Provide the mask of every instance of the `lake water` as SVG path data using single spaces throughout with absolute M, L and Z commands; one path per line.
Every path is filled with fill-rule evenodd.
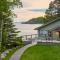
M 20 36 L 26 35 L 37 34 L 37 30 L 33 30 L 36 28 L 42 25 L 43 24 L 22 24 L 19 22 L 15 22 L 16 27 L 15 25 L 15 27 L 19 30 L 17 31 L 22 31 L 19 33 L 19 37 Z

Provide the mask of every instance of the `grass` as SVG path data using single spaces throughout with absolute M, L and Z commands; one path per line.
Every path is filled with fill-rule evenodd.
M 60 60 L 60 45 L 35 45 L 37 46 L 33 46 L 27 49 L 24 53 L 21 58 L 21 60 Z
M 18 48 L 13 48 L 12 51 L 10 51 L 4 59 L 1 60 L 9 60 L 10 58 L 17 49 Z

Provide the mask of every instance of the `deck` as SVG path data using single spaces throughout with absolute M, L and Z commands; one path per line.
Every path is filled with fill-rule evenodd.
M 34 34 L 30 35 L 26 35 L 22 37 L 24 37 L 26 38 L 22 40 L 25 42 L 27 43 L 25 44 L 34 43 L 60 43 L 60 39 L 56 38 L 58 39 L 51 39 L 50 37 L 50 39 L 46 37 L 45 38 L 43 37 L 38 37 L 38 35 L 37 34 Z M 33 38 L 33 36 L 34 36 L 34 37 Z M 46 40 L 46 38 L 47 38 L 47 39 Z

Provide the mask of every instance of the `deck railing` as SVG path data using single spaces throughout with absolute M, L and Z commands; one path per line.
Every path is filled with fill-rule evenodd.
M 55 37 L 51 36 L 51 37 L 44 35 L 37 36 L 39 35 L 37 34 L 33 34 L 31 35 L 26 35 L 22 36 L 23 38 L 23 40 L 55 40 L 60 41 L 60 38 Z
M 59 43 L 60 45 L 60 39 L 55 37 L 43 36 L 42 35 L 38 36 L 38 34 L 33 34 L 31 35 L 24 35 L 23 37 L 24 39 L 23 39 L 25 46 L 26 44 L 35 43 L 40 43 L 38 44 L 43 43 L 53 43 L 51 44 Z M 33 36 L 34 36 L 34 37 L 33 38 Z M 24 38 L 24 37 L 25 37 L 26 38 Z

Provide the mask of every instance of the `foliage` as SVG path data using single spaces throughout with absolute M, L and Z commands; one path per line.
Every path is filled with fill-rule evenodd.
M 25 24 L 42 24 L 46 23 L 46 21 L 45 17 L 36 17 L 38 18 L 33 18 L 26 22 L 22 22 Z
M 49 5 L 49 7 L 46 11 L 45 13 L 46 13 L 45 17 L 47 18 L 47 22 L 48 22 L 57 18 L 60 17 L 60 0 L 53 0 L 55 1 L 51 1 Z
M 17 48 L 13 48 L 7 55 L 4 59 L 1 60 L 9 60 L 10 58 L 14 53 L 15 51 L 16 53 Z
M 16 39 L 17 37 L 17 32 L 15 27 L 14 29 L 13 19 L 12 18 L 14 15 L 15 14 L 11 11 L 13 7 L 14 9 L 15 6 L 20 7 L 21 5 L 21 4 L 20 0 L 0 0 L 0 35 L 1 39 L 0 37 L 1 44 L 1 48 L 2 50 L 1 51 L 5 49 L 7 46 L 7 45 L 11 45 L 13 44 L 10 42 L 14 41 L 13 43 L 14 43 Z

